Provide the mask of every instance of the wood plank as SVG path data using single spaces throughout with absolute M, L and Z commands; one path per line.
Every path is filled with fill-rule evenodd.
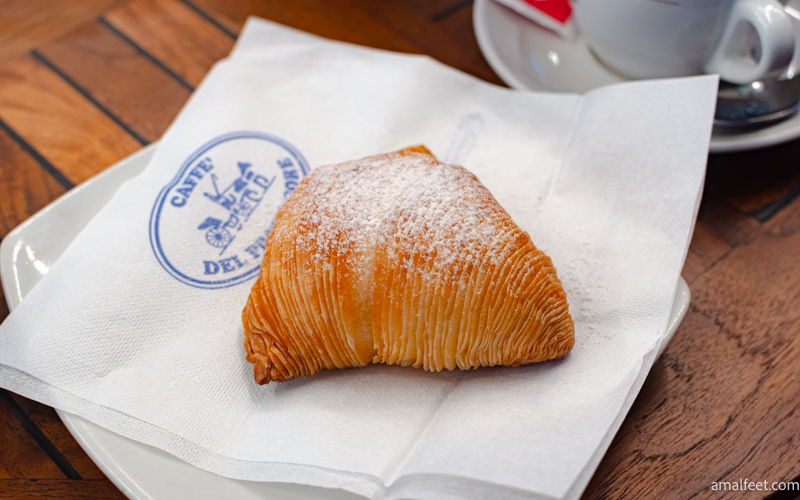
M 0 118 L 43 157 L 75 184 L 82 182 L 98 172 L 139 149 L 140 145 L 111 119 L 51 70 L 29 55 L 0 62 Z
M 701 221 L 697 221 L 691 242 L 684 266 L 681 274 L 688 284 L 691 285 L 693 281 L 727 253 L 732 247 L 723 240 L 714 234 L 714 230 Z
M 249 15 L 253 15 L 330 39 L 387 50 L 409 53 L 421 53 L 420 49 L 411 41 L 401 36 L 374 19 L 366 12 L 342 0 L 326 2 L 319 0 L 280 0 L 268 2 L 257 0 L 245 0 L 234 2 L 223 0 L 192 0 L 193 4 L 216 19 L 234 33 L 239 33 Z
M 755 235 L 761 227 L 761 223 L 741 211 L 728 203 L 716 201 L 709 196 L 704 196 L 698 215 L 698 221 L 703 223 L 713 231 L 714 235 L 718 237 L 731 247 L 735 247 Z
M 451 16 L 463 11 L 467 11 L 473 2 L 462 0 L 406 0 L 397 3 L 407 9 L 434 22 L 440 22 Z
M 25 153 L 17 143 L 0 129 L 0 239 L 6 236 L 12 229 L 65 192 L 64 188 L 31 157 Z M 9 310 L 1 288 L 0 291 L 0 323 L 8 316 Z
M 331 2 L 312 1 L 298 2 L 269 3 L 258 0 L 245 0 L 234 2 L 223 0 L 186 0 L 185 2 L 224 27 L 226 31 L 236 34 L 240 32 L 248 16 L 252 15 L 272 20 L 329 38 L 345 41 L 355 35 L 353 30 L 341 31 L 342 24 L 348 25 L 352 22 L 348 18 L 357 17 L 358 29 L 366 32 L 374 30 L 373 26 L 364 31 L 364 22 L 381 27 L 373 18 L 363 16 L 363 9 L 356 8 L 356 4 L 339 2 L 340 8 L 329 9 Z M 446 19 L 450 15 L 470 8 L 463 0 L 409 0 L 399 4 L 405 9 L 433 22 Z M 387 30 L 382 38 L 351 42 L 374 47 L 392 42 L 393 33 Z M 416 52 L 411 41 L 402 41 L 402 45 L 411 46 L 411 51 L 406 48 L 386 49 L 404 52 Z M 321 35 L 319 30 L 326 31 L 336 31 L 340 35 Z M 302 22 L 308 28 L 301 28 L 293 22 Z M 319 12 L 323 16 L 316 17 Z
M 88 456 L 69 432 L 53 408 L 13 393 L 9 393 L 35 424 L 62 454 L 83 479 L 103 479 L 107 477 Z
M 459 3 L 439 0 L 432 2 L 417 1 L 408 3 L 373 2 L 368 0 L 340 0 L 325 2 L 314 0 L 263 2 L 252 0 L 240 2 L 230 2 L 223 0 L 192 0 L 192 3 L 232 31 L 238 33 L 249 15 L 254 15 L 331 39 L 388 50 L 410 53 L 426 53 L 449 65 L 495 84 L 504 85 L 491 69 L 480 52 L 472 27 L 472 5 L 457 9 L 451 14 L 437 23 L 432 19 Z
M 797 265 L 797 249 L 800 245 L 800 200 L 796 200 L 754 235 L 732 250 L 694 282 L 692 308 L 661 359 L 656 364 L 626 420 L 590 484 L 585 498 L 645 497 L 720 498 L 710 487 L 712 481 L 762 480 L 787 482 L 800 475 L 800 449 L 795 441 L 800 424 L 800 269 Z M 725 498 L 753 498 L 749 492 L 733 492 Z
M 61 39 L 38 49 L 39 53 L 88 93 L 110 112 L 148 142 L 156 141 L 161 136 L 191 95 L 190 91 L 129 44 L 98 22 L 85 26 Z
M 0 286 L 0 322 L 1 324 L 10 313 L 4 294 Z
M 0 479 L 17 478 L 58 479 L 65 479 L 64 474 L 38 445 L 35 441 L 24 429 L 8 409 L 0 402 L 0 449 Z M 4 496 L 0 488 L 0 497 Z
M 0 130 L 0 238 L 5 237 L 12 229 L 65 192 L 65 189 L 13 140 L 4 131 Z
M 472 5 L 457 9 L 439 22 L 433 21 L 436 17 L 461 2 L 439 0 L 431 2 L 416 1 L 407 3 L 389 2 L 375 2 L 368 0 L 338 0 L 326 2 L 315 0 L 264 2 L 253 0 L 241 2 L 228 2 L 224 0 L 192 0 L 193 4 L 211 15 L 231 31 L 239 32 L 248 15 L 254 15 L 328 38 L 393 51 L 412 53 L 425 53 L 447 64 L 490 82 L 504 85 L 491 69 L 480 52 L 472 27 Z
M 704 200 L 701 205 L 695 229 L 682 273 L 685 280 L 690 284 L 699 276 L 727 254 L 732 249 L 754 235 L 762 227 L 759 222 L 726 203 L 720 203 L 714 200 Z
M 457 68 L 483 80 L 504 87 L 508 87 L 497 75 L 488 63 L 480 50 L 474 31 L 472 22 L 473 14 L 473 5 L 471 4 L 466 8 L 460 9 L 435 25 L 448 34 L 446 38 L 451 40 L 450 44 L 451 48 L 449 52 L 442 55 L 442 62 Z
M 228 54 L 233 46 L 234 41 L 217 27 L 199 15 L 185 4 L 177 0 L 137 0 L 110 12 L 104 18 L 127 37 L 165 65 L 192 86 L 196 87 L 214 63 Z
M 238 37 L 248 15 L 255 15 L 261 17 L 256 12 L 267 3 L 259 0 L 240 0 L 236 2 L 226 2 L 218 0 L 211 0 L 207 1 L 201 0 L 183 1 L 203 17 L 209 20 L 230 36 L 234 37 Z
M 127 498 L 108 480 L 82 480 L 78 481 L 62 480 L 38 480 L 11 479 L 7 480 L 0 480 L 0 497 L 7 499 L 17 499 L 56 498 L 64 500 L 123 500 Z
M 800 145 L 800 139 L 768 148 L 731 154 L 709 155 L 706 185 L 706 195 L 711 199 L 730 204 L 745 214 L 751 214 L 763 220 L 769 217 L 771 213 L 765 213 L 763 218 L 759 214 L 772 204 L 780 200 L 800 184 L 800 172 L 797 168 L 797 150 Z
M 504 85 L 489 67 L 481 53 L 474 35 L 472 24 L 472 6 L 459 10 L 451 16 L 438 23 L 401 3 L 387 2 L 376 2 L 369 0 L 351 0 L 354 4 L 368 12 L 373 18 L 404 38 L 414 41 L 415 45 L 424 53 L 448 65 L 477 77 L 500 85 Z
M 69 2 L 55 1 L 4 0 L 0 9 L 0 61 L 23 54 L 36 47 L 58 38 L 84 24 L 91 22 L 105 11 L 122 5 L 130 0 L 70 0 Z

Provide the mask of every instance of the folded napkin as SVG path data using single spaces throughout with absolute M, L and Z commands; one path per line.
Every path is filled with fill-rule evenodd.
M 341 488 L 372 498 L 575 498 L 581 493 L 652 365 L 665 327 L 695 219 L 704 176 L 717 85 L 715 77 L 625 83 L 578 95 L 515 92 L 468 77 L 427 57 L 395 54 L 328 41 L 257 19 L 249 20 L 231 56 L 216 65 L 169 129 L 146 171 L 122 186 L 0 328 L 0 386 L 83 417 L 123 435 L 163 449 L 200 468 L 237 479 L 286 481 Z M 567 293 L 576 328 L 576 348 L 562 360 L 521 367 L 432 373 L 392 365 L 329 371 L 290 382 L 257 386 L 244 352 L 241 316 L 275 212 L 305 174 L 317 166 L 396 150 L 422 143 L 443 161 L 460 163 L 475 173 L 538 246 L 551 256 Z

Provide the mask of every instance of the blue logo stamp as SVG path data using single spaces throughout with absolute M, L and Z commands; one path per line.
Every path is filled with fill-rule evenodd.
M 310 170 L 304 157 L 295 147 L 280 138 L 262 132 L 235 132 L 220 136 L 203 145 L 185 161 L 176 177 L 161 191 L 152 210 L 150 222 L 150 240 L 153 251 L 160 264 L 171 276 L 184 283 L 195 287 L 213 289 L 235 286 L 257 276 L 268 235 L 278 209 L 286 200 L 301 180 Z

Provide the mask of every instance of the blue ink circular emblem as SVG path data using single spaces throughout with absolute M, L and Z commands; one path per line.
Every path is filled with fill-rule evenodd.
M 304 157 L 294 146 L 273 135 L 248 131 L 225 134 L 205 143 L 183 163 L 177 175 L 160 193 L 152 210 L 150 222 L 150 240 L 153 251 L 160 264 L 171 276 L 190 286 L 213 289 L 235 286 L 257 276 L 268 235 L 278 209 L 286 200 L 300 181 L 310 170 Z

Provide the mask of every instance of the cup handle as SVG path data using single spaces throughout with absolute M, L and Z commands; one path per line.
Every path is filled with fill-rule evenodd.
M 732 8 L 731 13 L 719 42 L 705 68 L 706 73 L 718 73 L 722 79 L 737 84 L 744 84 L 765 78 L 776 77 L 791 63 L 794 51 L 794 34 L 791 21 L 780 3 L 774 0 L 736 0 Z M 745 28 L 748 23 L 753 27 L 761 43 L 761 55 L 757 64 L 748 52 L 748 39 Z

